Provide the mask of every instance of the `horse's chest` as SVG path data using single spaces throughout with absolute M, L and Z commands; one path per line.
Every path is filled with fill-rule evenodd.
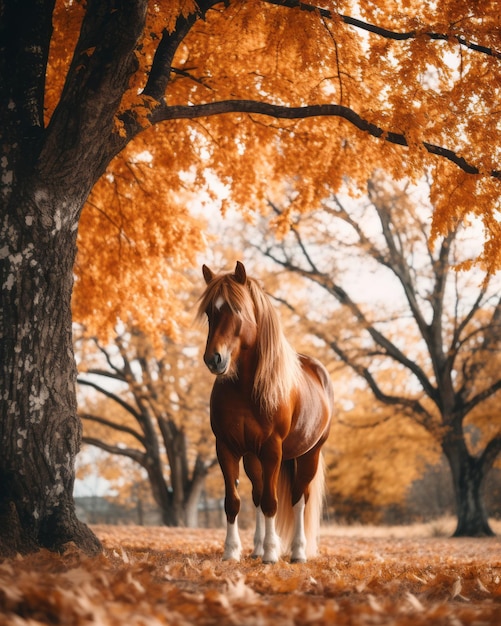
M 211 401 L 211 426 L 217 440 L 222 441 L 230 448 L 242 455 L 248 452 L 257 452 L 264 442 L 273 434 L 272 424 L 262 416 L 254 403 L 248 400 L 243 399 L 237 394 L 233 393 L 229 390 L 214 392 Z

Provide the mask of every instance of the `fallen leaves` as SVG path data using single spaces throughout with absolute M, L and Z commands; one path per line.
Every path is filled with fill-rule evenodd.
M 250 558 L 251 535 L 243 533 L 245 556 L 239 564 L 221 561 L 224 531 L 101 526 L 95 529 L 105 548 L 104 554 L 90 559 L 72 547 L 62 556 L 43 551 L 28 557 L 6 560 L 0 563 L 0 626 L 32 626 L 43 624 L 122 626 L 246 625 L 257 626 L 272 623 L 278 626 L 340 624 L 400 626 L 439 624 L 501 624 L 501 542 L 497 539 L 414 539 L 339 537 L 326 533 L 322 538 L 319 557 L 304 564 L 291 564 L 283 560 L 273 566 Z

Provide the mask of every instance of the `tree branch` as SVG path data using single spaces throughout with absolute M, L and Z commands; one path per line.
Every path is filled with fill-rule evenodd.
M 146 448 L 146 441 L 144 437 L 133 429 L 129 427 L 122 425 L 116 423 L 106 419 L 86 413 L 80 413 L 79 411 L 79 416 L 82 420 L 91 421 L 99 424 L 114 430 L 120 432 L 131 435 L 138 441 Z
M 485 400 L 493 395 L 501 389 L 501 379 L 498 379 L 497 381 L 485 389 L 481 391 L 464 404 L 463 412 L 465 416 L 478 405 Z
M 265 255 L 286 269 L 307 278 L 318 285 L 334 297 L 340 304 L 348 309 L 354 317 L 365 329 L 375 343 L 383 349 L 386 356 L 399 363 L 416 376 L 428 397 L 437 403 L 438 399 L 437 391 L 433 386 L 423 370 L 415 361 L 407 358 L 397 346 L 374 327 L 369 321 L 359 306 L 339 284 L 333 282 L 330 278 L 313 267 L 312 271 L 304 270 L 286 259 L 282 260 L 276 258 L 269 250 Z M 296 240 L 300 241 L 299 232 L 295 231 Z
M 482 53 L 495 58 L 501 58 L 501 51 L 495 50 L 491 47 L 485 46 L 468 41 L 463 35 L 449 35 L 445 33 L 438 33 L 431 31 L 419 31 L 415 30 L 399 33 L 386 28 L 367 23 L 359 19 L 325 9 L 297 0 L 265 0 L 268 4 L 272 4 L 292 8 L 296 8 L 308 12 L 315 12 L 328 19 L 338 18 L 346 24 L 391 40 L 403 41 L 411 39 L 416 39 L 419 35 L 424 35 L 432 40 L 436 40 L 447 41 L 456 40 L 458 44 L 474 51 Z
M 228 113 L 249 113 L 260 114 L 280 119 L 304 119 L 312 117 L 338 117 L 346 120 L 363 132 L 393 144 L 409 147 L 405 134 L 387 131 L 363 118 L 357 113 L 348 107 L 337 104 L 321 104 L 292 107 L 251 100 L 224 100 L 221 101 L 189 106 L 183 105 L 167 106 L 166 102 L 161 102 L 151 113 L 150 120 L 153 124 L 163 121 L 175 119 L 193 119 Z M 447 159 L 469 174 L 479 174 L 480 170 L 452 150 L 423 141 L 421 145 L 431 154 Z M 491 170 L 488 175 L 495 178 L 501 179 L 501 170 Z
M 481 456 L 481 465 L 484 469 L 486 475 L 492 467 L 497 457 L 501 452 L 501 431 L 499 431 L 497 435 L 488 443 L 484 451 Z
M 330 340 L 323 338 L 331 348 L 340 358 L 348 366 L 357 374 L 365 379 L 374 395 L 379 401 L 387 405 L 397 406 L 401 407 L 407 416 L 412 418 L 424 427 L 431 433 L 435 433 L 433 418 L 418 400 L 414 400 L 403 396 L 396 396 L 384 393 L 379 385 L 373 376 L 367 368 L 356 363 L 343 351 L 335 341 Z
M 142 418 L 132 405 L 131 405 L 118 396 L 112 392 L 91 381 L 85 380 L 80 375 L 77 379 L 77 383 L 83 385 L 93 388 L 118 404 L 134 417 L 139 423 L 142 423 Z
M 95 438 L 83 436 L 82 441 L 87 444 L 95 446 L 111 454 L 128 457 L 142 466 L 146 468 L 148 459 L 147 455 L 133 448 L 125 448 L 112 445 Z

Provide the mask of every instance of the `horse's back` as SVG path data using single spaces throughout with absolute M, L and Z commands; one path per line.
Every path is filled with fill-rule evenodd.
M 300 354 L 299 356 L 302 369 L 305 375 L 316 381 L 325 397 L 324 399 L 327 404 L 330 418 L 331 420 L 334 409 L 334 391 L 332 382 L 329 374 L 325 366 L 317 359 L 308 355 Z

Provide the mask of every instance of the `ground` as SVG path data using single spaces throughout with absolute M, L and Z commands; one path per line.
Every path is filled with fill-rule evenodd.
M 224 532 L 220 530 L 193 530 L 121 526 L 92 527 L 105 546 L 105 553 L 90 559 L 71 547 L 62 557 L 43 551 L 34 555 L 0 561 L 0 626 L 33 626 L 41 624 L 119 626 L 197 625 L 274 626 L 304 625 L 417 626 L 421 625 L 480 626 L 501 624 L 501 542 L 500 538 L 478 539 L 451 539 L 441 536 L 447 529 L 437 524 L 433 527 L 406 529 L 328 528 L 322 532 L 319 556 L 305 564 L 291 564 L 284 560 L 274 565 L 265 565 L 249 557 L 252 537 L 249 531 L 243 533 L 245 556 L 239 564 L 221 561 Z

